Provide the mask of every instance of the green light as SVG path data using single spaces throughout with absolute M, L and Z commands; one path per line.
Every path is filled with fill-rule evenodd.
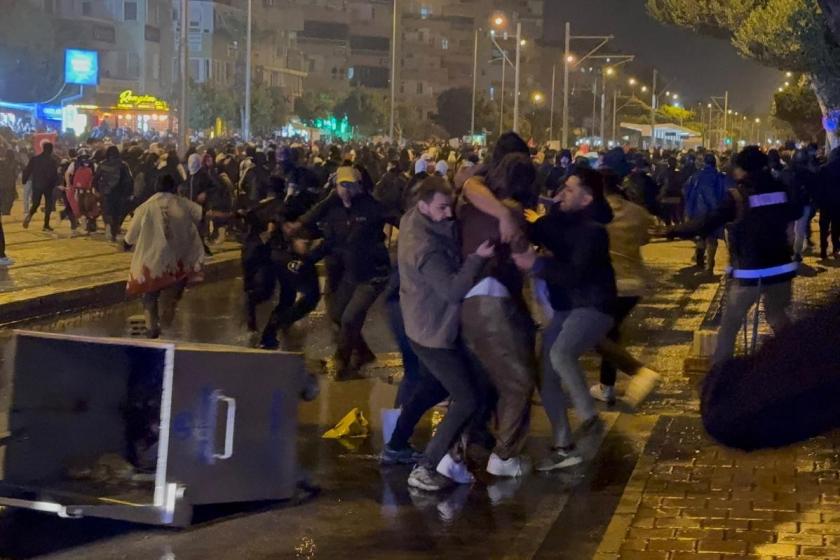
M 328 119 L 315 119 L 312 123 L 314 127 L 318 129 L 325 135 L 339 138 L 343 140 L 350 140 L 353 136 L 353 130 L 346 115 L 342 119 L 338 119 L 332 114 Z

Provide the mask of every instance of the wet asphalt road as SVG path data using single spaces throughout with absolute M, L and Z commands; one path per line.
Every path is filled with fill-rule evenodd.
M 322 395 L 313 403 L 300 403 L 301 431 L 299 441 L 301 466 L 322 491 L 287 503 L 201 509 L 196 514 L 197 523 L 185 530 L 163 529 L 95 519 L 66 520 L 44 514 L 8 509 L 0 517 L 0 558 L 164 559 L 387 558 L 587 558 L 595 549 L 653 423 L 650 418 L 606 413 L 609 430 L 604 441 L 583 441 L 580 446 L 591 461 L 578 468 L 547 476 L 532 475 L 523 480 L 496 480 L 481 472 L 476 484 L 432 495 L 407 491 L 407 467 L 381 469 L 375 459 L 382 444 L 379 411 L 392 405 L 396 387 L 382 380 L 399 370 L 394 363 L 396 349 L 380 304 L 376 304 L 364 330 L 372 348 L 383 359 L 367 372 L 375 379 L 336 383 L 322 377 Z M 241 312 L 241 280 L 233 280 L 188 290 L 172 328 L 163 337 L 187 341 L 248 345 Z M 140 304 L 132 302 L 22 326 L 31 329 L 100 336 L 127 336 L 129 317 L 140 314 Z M 289 348 L 301 348 L 313 364 L 332 351 L 330 330 L 321 307 L 292 332 Z M 372 432 L 369 438 L 341 442 L 321 439 L 320 435 L 353 407 L 360 407 L 371 423 Z M 549 429 L 543 411 L 536 406 L 528 452 L 539 458 L 547 451 Z M 12 333 L 0 330 L 0 343 L 6 351 Z M 432 424 L 425 419 L 420 430 L 421 444 Z

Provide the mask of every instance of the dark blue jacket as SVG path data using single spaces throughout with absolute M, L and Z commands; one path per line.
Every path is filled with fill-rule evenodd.
M 705 168 L 695 173 L 688 181 L 685 186 L 685 208 L 688 219 L 693 220 L 703 217 L 720 206 L 726 194 L 727 188 L 727 177 L 713 166 L 706 166 Z

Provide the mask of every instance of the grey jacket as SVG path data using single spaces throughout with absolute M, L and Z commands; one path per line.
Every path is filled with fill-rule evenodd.
M 475 254 L 470 255 L 462 262 L 454 221 L 433 222 L 424 216 L 414 207 L 403 216 L 399 230 L 398 262 L 400 279 L 400 304 L 404 319 L 406 334 L 414 343 L 429 348 L 448 349 L 455 348 L 459 333 L 460 307 L 464 297 L 474 285 L 484 260 Z

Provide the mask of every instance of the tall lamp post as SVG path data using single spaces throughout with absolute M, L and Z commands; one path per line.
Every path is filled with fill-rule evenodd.
M 579 65 L 589 58 L 607 58 L 605 57 L 594 57 L 595 53 L 601 49 L 614 36 L 571 36 L 571 23 L 566 21 L 565 32 L 564 69 L 563 90 L 563 112 L 561 148 L 568 147 L 569 129 L 569 74 L 572 67 Z M 600 42 L 584 56 L 577 60 L 571 53 L 571 40 L 596 40 Z M 594 135 L 594 119 L 593 121 L 593 137 Z
M 389 138 L 393 143 L 395 132 L 395 111 L 396 89 L 397 34 L 398 16 L 398 0 L 393 0 L 393 15 L 392 28 L 391 51 L 391 73 L 389 130 Z M 473 127 L 474 125 L 474 117 L 475 91 L 473 94 Z
M 520 68 L 521 64 L 522 30 L 521 22 L 517 22 L 516 27 L 516 43 L 514 73 L 514 97 L 513 120 L 513 131 L 518 133 L 519 115 L 520 79 L 521 75 Z M 507 25 L 508 21 L 505 15 L 501 13 L 496 13 L 492 18 L 491 23 L 495 29 L 504 29 Z M 503 58 L 503 77 L 504 75 L 504 64 L 509 61 L 505 52 L 493 38 L 494 45 L 502 52 Z M 502 87 L 504 87 L 504 76 L 502 82 Z M 503 107 L 503 96 L 502 98 L 502 109 Z
M 179 114 L 179 142 L 184 155 L 189 148 L 188 127 L 188 113 L 187 86 L 189 78 L 188 64 L 189 62 L 188 42 L 189 6 L 189 0 L 182 0 L 181 4 L 180 25 L 180 91 Z
M 243 137 L 246 142 L 251 140 L 251 105 L 252 73 L 252 0 L 248 0 L 247 11 L 246 38 L 246 58 L 245 89 L 245 110 L 243 132 Z

